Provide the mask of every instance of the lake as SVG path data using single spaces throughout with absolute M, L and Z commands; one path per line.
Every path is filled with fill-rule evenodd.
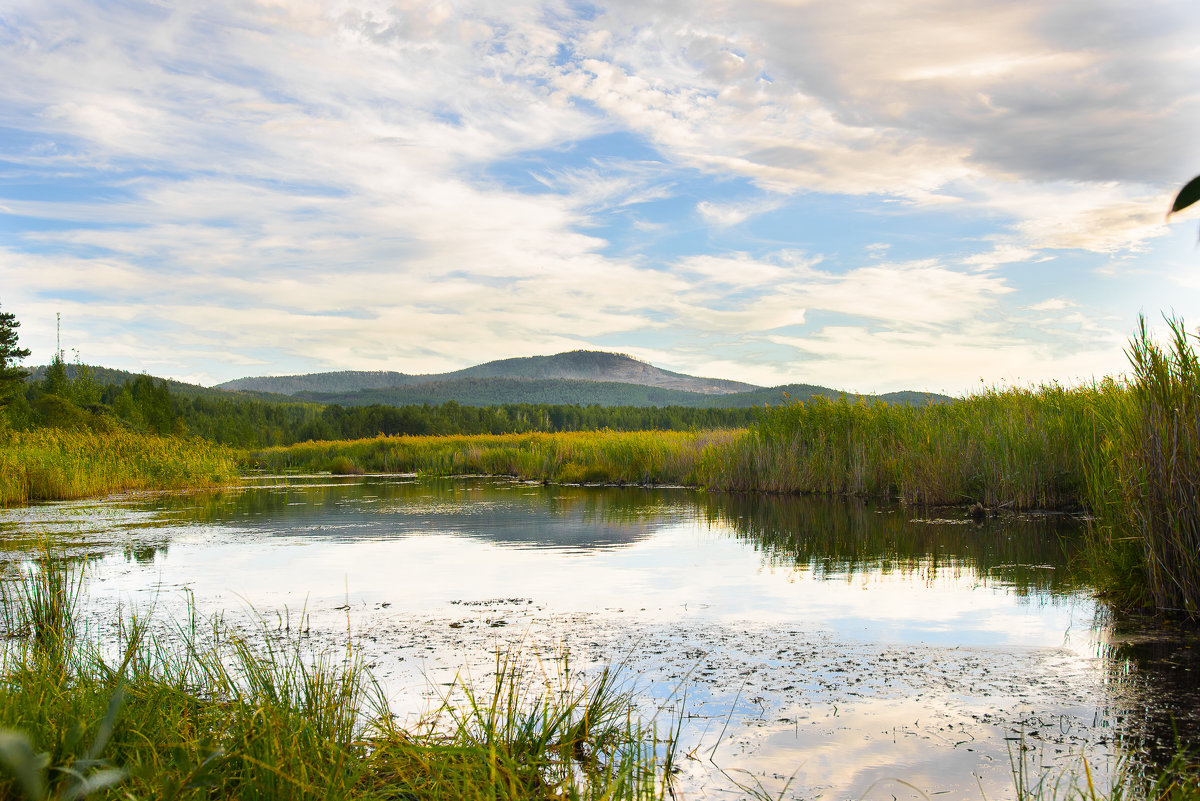
M 972 524 L 957 510 L 925 511 L 858 501 L 709 494 L 685 489 L 546 486 L 493 478 L 419 479 L 408 476 L 338 477 L 259 476 L 217 492 L 134 495 L 0 510 L 0 543 L 9 566 L 27 559 L 32 535 L 46 535 L 87 558 L 86 617 L 97 631 L 114 625 L 115 610 L 151 612 L 157 621 L 181 620 L 189 608 L 243 622 L 256 616 L 278 629 L 304 628 L 315 649 L 356 642 L 401 718 L 425 713 L 457 673 L 485 683 L 497 651 L 563 657 L 581 671 L 616 665 L 662 733 L 679 724 L 682 798 L 735 798 L 754 788 L 787 798 L 919 798 L 924 794 L 994 799 L 1014 796 L 1014 765 L 1022 764 L 1032 780 L 1067 781 L 1082 769 L 1081 754 L 1103 782 L 1124 752 L 1160 758 L 1173 748 L 1172 724 L 1190 740 L 1199 719 L 1197 641 L 1185 633 L 1112 621 L 1076 572 L 1083 524 L 1061 515 L 1013 516 Z

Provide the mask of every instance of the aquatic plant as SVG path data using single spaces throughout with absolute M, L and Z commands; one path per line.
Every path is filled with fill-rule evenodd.
M 1122 604 L 1147 606 L 1200 619 L 1200 364 L 1190 336 L 1179 319 L 1168 320 L 1172 341 L 1165 347 L 1151 337 L 1143 318 L 1128 350 L 1134 373 L 1130 390 L 1109 408 L 1104 424 L 1108 435 L 1095 452 L 1090 475 L 1092 503 L 1102 519 L 1096 531 L 1094 559 L 1107 593 Z
M 570 483 L 684 484 L 705 486 L 721 469 L 727 444 L 748 435 L 746 431 L 720 430 L 697 432 L 617 432 L 613 431 L 456 436 L 383 436 L 360 440 L 303 443 L 296 445 L 242 453 L 242 463 L 248 467 L 272 471 L 320 471 L 341 458 L 369 472 L 388 473 L 414 472 L 429 475 L 505 474 L 535 480 Z
M 655 733 L 638 722 L 629 693 L 604 672 L 592 682 L 573 677 L 550 687 L 515 654 L 498 657 L 501 668 L 489 692 L 460 681 L 458 699 L 447 698 L 437 712 L 411 731 L 399 727 L 355 650 L 312 653 L 302 635 L 278 634 L 265 625 L 248 635 L 216 619 L 200 625 L 195 615 L 155 636 L 145 621 L 125 617 L 111 641 L 77 628 L 78 567 L 49 553 L 38 569 L 25 572 L 4 591 L 17 610 L 5 620 L 6 636 L 0 650 L 0 798 L 319 799 L 551 798 L 636 800 L 666 797 L 670 770 L 656 752 Z

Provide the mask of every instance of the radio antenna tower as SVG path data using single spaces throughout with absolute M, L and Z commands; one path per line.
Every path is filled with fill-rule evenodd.
M 62 361 L 61 338 L 61 313 L 56 311 L 56 354 L 59 361 Z

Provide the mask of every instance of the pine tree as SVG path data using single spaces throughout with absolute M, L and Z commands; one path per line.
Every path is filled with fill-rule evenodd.
M 15 364 L 28 356 L 31 351 L 18 347 L 17 327 L 21 326 L 12 313 L 0 312 L 0 408 L 7 406 L 15 394 L 21 391 L 28 372 Z

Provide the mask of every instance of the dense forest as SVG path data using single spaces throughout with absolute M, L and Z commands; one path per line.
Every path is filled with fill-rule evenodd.
M 380 404 L 396 406 L 445 403 L 451 401 L 467 405 L 487 406 L 499 403 L 515 403 L 556 405 L 651 406 L 711 409 L 746 408 L 784 403 L 789 397 L 804 400 L 817 396 L 836 401 L 848 393 L 816 385 L 794 384 L 727 394 L 710 394 L 628 383 L 569 379 L 522 379 L 489 377 L 485 378 L 466 378 L 387 388 L 364 388 L 340 393 L 296 392 L 290 399 L 350 406 Z M 894 404 L 917 405 L 952 400 L 944 395 L 907 391 L 875 396 L 849 395 L 850 399 L 879 400 Z
M 159 434 L 197 435 L 219 443 L 245 447 L 261 447 L 317 440 L 342 440 L 382 435 L 492 434 L 597 430 L 680 430 L 745 427 L 756 418 L 755 408 L 708 408 L 509 403 L 490 406 L 470 406 L 455 402 L 396 405 L 376 404 L 348 407 L 337 404 L 323 404 L 193 388 L 145 375 L 130 375 L 56 360 L 48 367 L 37 371 L 6 408 L 9 425 L 18 430 L 43 426 L 100 430 L 123 428 Z

